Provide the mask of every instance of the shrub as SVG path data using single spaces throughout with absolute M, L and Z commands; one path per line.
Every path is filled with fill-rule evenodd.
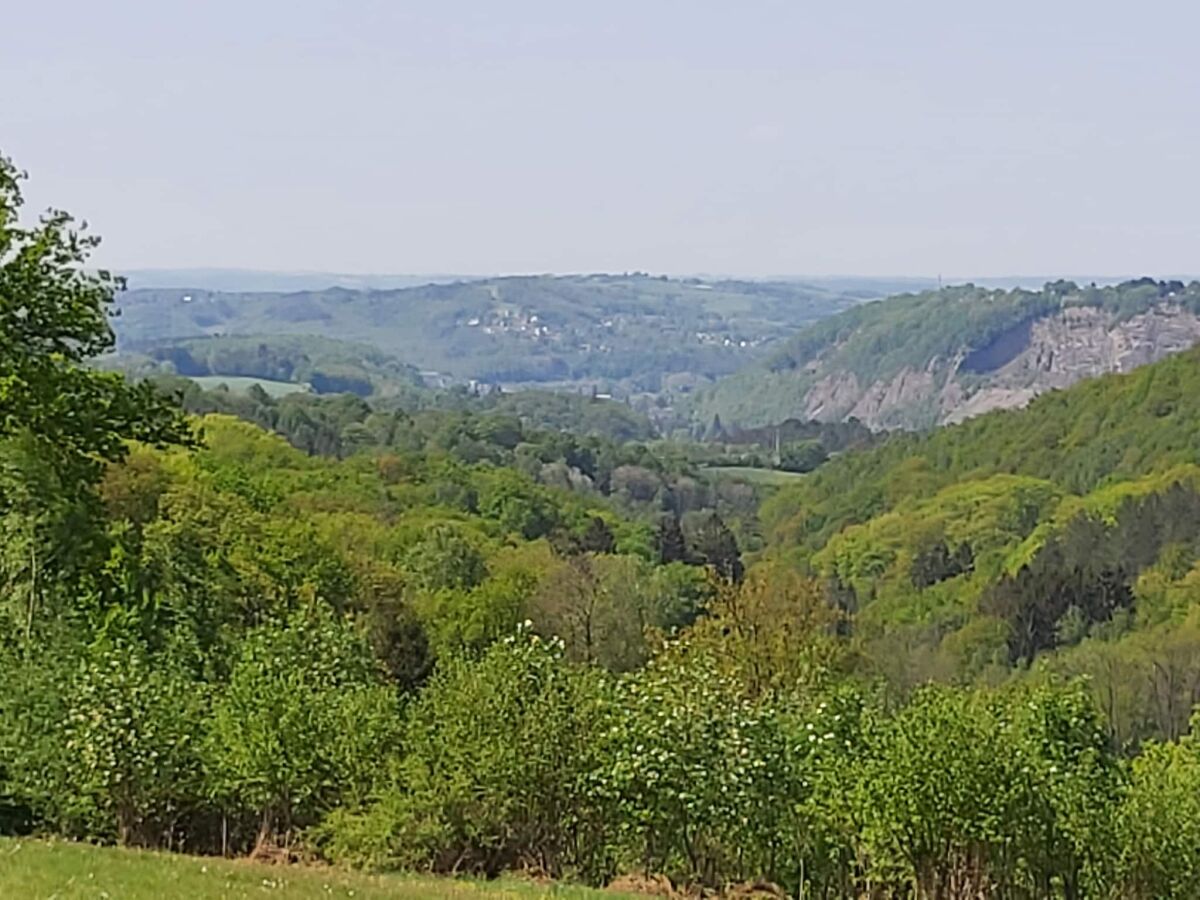
M 346 624 L 327 613 L 313 610 L 251 630 L 243 641 L 227 685 L 217 693 L 204 747 L 210 792 L 222 809 L 239 817 L 257 817 L 257 846 L 261 847 L 274 840 L 280 828 L 287 839 L 295 827 L 310 824 L 338 804 L 363 801 L 379 771 L 379 762 L 395 747 L 399 720 L 392 690 L 382 686 L 362 637 Z
M 554 875 L 575 872 L 595 873 L 603 867 L 603 843 L 594 832 L 594 810 L 585 790 L 605 691 L 599 673 L 566 665 L 558 642 L 546 642 L 523 627 L 516 635 L 492 645 L 477 662 L 461 658 L 446 659 L 411 708 L 405 734 L 405 757 L 392 786 L 361 815 L 344 814 L 330 819 L 320 831 L 320 844 L 331 857 L 381 866 L 415 868 L 444 872 L 475 872 L 491 876 L 506 868 L 531 866 Z

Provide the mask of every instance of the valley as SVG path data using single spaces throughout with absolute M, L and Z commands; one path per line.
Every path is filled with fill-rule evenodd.
M 575 900 L 1194 900 L 1200 896 L 1200 269 L 1197 264 L 1197 4 L 685 3 L 85 2 L 6 4 L 0 67 L 0 537 L 0 900 L 560 898 Z
M 0 891 L 247 896 L 267 889 L 295 896 L 593 896 L 596 889 L 674 896 L 1188 898 L 1200 874 L 1200 748 L 1194 738 L 1200 670 L 1200 283 L 1139 279 L 1097 288 L 1058 280 L 1038 290 L 960 286 L 878 299 L 860 285 L 675 280 L 639 275 L 514 277 L 403 288 L 230 294 L 183 287 L 120 293 L 116 277 L 87 267 L 90 249 L 66 215 L 23 224 L 19 175 L 0 161 L 0 335 L 0 859 Z
M 566 390 L 604 393 L 625 398 L 639 395 L 685 393 L 739 367 L 779 339 L 824 316 L 885 295 L 891 286 L 886 282 L 860 284 L 714 281 L 629 274 L 492 278 L 387 290 L 351 290 L 343 288 L 287 293 L 232 293 L 180 287 L 130 290 L 121 296 L 115 327 L 121 351 L 156 353 L 163 344 L 206 336 L 309 335 L 368 344 L 416 368 L 464 382 L 511 387 L 552 383 Z

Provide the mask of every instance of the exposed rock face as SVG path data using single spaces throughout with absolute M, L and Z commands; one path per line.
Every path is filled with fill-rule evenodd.
M 893 424 L 891 420 L 894 412 L 900 410 L 916 411 L 922 406 L 928 404 L 929 398 L 935 394 L 937 388 L 933 372 L 906 368 L 885 384 L 877 382 L 866 391 L 851 412 L 851 416 L 866 422 L 876 421 L 882 426 Z
M 807 392 L 805 412 L 809 417 L 826 421 L 854 417 L 874 428 L 916 427 L 957 422 L 994 409 L 1023 406 L 1043 391 L 1067 387 L 1082 379 L 1108 373 L 1126 372 L 1200 343 L 1200 315 L 1166 304 L 1122 321 L 1098 308 L 1072 308 L 1022 325 L 1020 330 L 996 339 L 1005 344 L 995 353 L 972 353 L 974 367 L 964 367 L 965 352 L 955 359 L 933 361 L 924 372 L 908 368 L 889 379 L 861 385 L 852 373 L 827 373 Z
M 847 418 L 863 393 L 856 376 L 852 372 L 826 376 L 819 380 L 808 393 L 806 400 L 805 416 L 809 419 L 821 421 L 833 421 Z

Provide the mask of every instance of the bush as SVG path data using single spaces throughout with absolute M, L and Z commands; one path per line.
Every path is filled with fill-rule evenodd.
M 602 711 L 603 682 L 597 672 L 569 667 L 562 659 L 561 647 L 521 628 L 516 635 L 491 646 L 477 663 L 459 657 L 444 661 L 410 711 L 404 742 L 406 754 L 393 783 L 364 813 L 334 816 L 320 829 L 319 843 L 331 858 L 380 866 L 495 875 L 507 868 L 531 866 L 557 876 L 568 872 L 594 875 L 604 868 L 603 840 L 597 839 L 595 813 L 585 787 Z
M 363 802 L 379 772 L 379 761 L 395 748 L 399 722 L 395 697 L 372 668 L 372 655 L 359 634 L 328 613 L 313 610 L 300 613 L 286 621 L 263 625 L 249 632 L 241 646 L 228 683 L 218 692 L 203 749 L 212 795 L 223 810 L 241 820 L 251 815 L 257 818 L 257 847 L 262 847 L 275 839 L 280 828 L 288 839 L 295 827 L 310 824 L 339 804 Z
M 1116 813 L 1117 769 L 1096 711 L 1078 686 L 999 694 L 928 687 L 872 734 L 858 792 L 864 854 L 874 878 L 899 884 L 911 879 L 920 897 L 975 895 L 1080 897 L 1091 887 L 1102 895 L 1108 877 L 1101 863 L 1112 855 L 1107 825 Z
M 172 845 L 176 824 L 197 807 L 201 797 L 202 779 L 196 742 L 206 694 L 169 656 L 151 656 L 136 644 L 103 641 L 82 650 L 82 660 L 68 661 L 79 649 L 68 643 L 51 645 L 37 662 L 10 660 L 4 671 L 3 745 L 0 756 L 8 794 L 43 819 L 74 836 L 148 846 Z
M 608 815 L 617 825 L 618 862 L 623 869 L 667 874 L 675 880 L 720 888 L 730 883 L 766 877 L 793 889 L 836 891 L 845 885 L 850 872 L 845 828 L 838 822 L 844 790 L 837 782 L 855 755 L 863 703 L 852 691 L 766 701 L 749 696 L 740 680 L 728 674 L 709 651 L 680 643 L 622 682 L 613 707 L 600 767 L 594 775 L 595 791 L 607 801 Z
M 1195 896 L 1196 885 L 1200 883 L 1200 757 L 1193 737 L 1177 744 L 1165 743 L 1148 745 L 1132 763 L 1131 780 L 1120 811 L 1122 896 L 1134 898 L 1187 898 Z

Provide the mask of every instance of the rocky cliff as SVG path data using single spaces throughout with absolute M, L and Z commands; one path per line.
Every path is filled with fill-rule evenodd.
M 973 388 L 964 387 L 962 377 L 950 378 L 938 404 L 943 422 L 957 422 L 992 409 L 1022 406 L 1040 392 L 1068 387 L 1081 379 L 1108 373 L 1129 371 L 1200 343 L 1200 314 L 1175 306 L 1165 305 L 1122 321 L 1115 318 L 1098 309 L 1076 308 L 1033 322 L 1028 343 L 1013 359 L 986 375 L 986 382 Z
M 803 333 L 765 365 L 737 374 L 700 399 L 698 418 L 718 413 L 723 421 L 759 424 L 792 416 L 825 421 L 857 419 L 873 428 L 921 428 L 957 422 L 993 409 L 1023 406 L 1039 393 L 1066 387 L 1088 377 L 1131 370 L 1200 343 L 1200 286 L 1142 280 L 1108 288 L 1079 288 L 1072 284 L 1049 285 L 1041 292 L 991 292 L 967 287 L 874 303 Z

